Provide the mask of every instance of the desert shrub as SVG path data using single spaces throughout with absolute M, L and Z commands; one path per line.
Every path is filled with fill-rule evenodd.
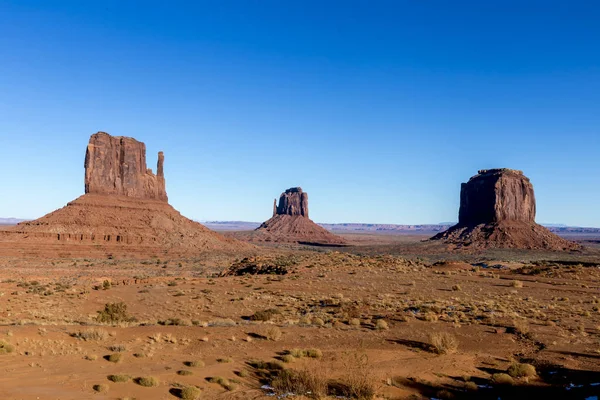
M 281 356 L 281 360 L 286 363 L 290 363 L 295 361 L 295 357 L 293 355 L 289 354 L 283 354 L 285 355 Z
M 453 291 L 461 291 L 462 289 L 460 285 L 456 284 L 457 285 L 453 285 L 452 288 Z
M 121 362 L 123 357 L 121 353 L 113 353 L 115 354 L 111 354 L 104 357 L 107 361 L 115 363 Z
M 202 361 L 200 360 L 197 360 L 193 361 L 185 361 L 184 364 L 185 365 L 189 367 L 204 367 L 205 365 L 206 364 Z
M 269 340 L 276 341 L 280 340 L 282 336 L 282 332 L 279 328 L 275 326 L 271 326 L 266 329 L 265 333 L 265 337 Z
M 124 375 L 120 374 L 122 375 L 110 375 L 106 378 L 109 380 L 116 383 L 122 383 L 127 382 L 132 378 L 128 375 Z
M 193 372 L 188 370 L 181 370 L 177 371 L 177 374 L 181 376 L 189 376 L 193 374 Z
M 14 346 L 8 343 L 1 341 L 0 342 L 0 355 L 4 354 L 8 354 L 11 353 L 15 350 Z
M 523 286 L 523 282 L 518 280 L 512 280 L 511 282 L 511 286 L 517 288 L 522 288 Z
M 277 309 L 270 308 L 272 309 L 267 309 L 255 312 L 254 314 L 250 316 L 250 320 L 255 321 L 269 321 L 276 315 L 278 315 L 282 313 Z
M 184 400 L 195 400 L 199 398 L 202 391 L 198 388 L 193 386 L 188 386 L 180 390 L 178 397 Z
M 276 392 L 281 393 L 294 393 L 298 395 L 304 395 L 313 399 L 320 399 L 327 395 L 328 382 L 326 377 L 320 372 L 305 368 L 298 371 L 286 369 L 279 372 L 276 377 L 272 380 L 271 385 Z
M 235 390 L 236 386 L 237 387 L 235 383 L 225 378 L 218 376 L 216 377 L 211 377 L 207 379 L 210 383 L 214 383 L 218 384 L 225 389 L 229 391 Z
M 185 320 L 178 318 L 169 318 L 165 320 L 161 320 L 157 322 L 159 325 L 172 326 L 190 326 L 191 322 L 187 320 Z
M 537 375 L 535 367 L 533 365 L 524 363 L 514 363 L 509 367 L 507 372 L 512 378 L 533 377 Z
M 455 353 L 458 349 L 458 341 L 454 335 L 447 333 L 435 333 L 431 335 L 431 343 L 435 350 L 439 354 L 450 354 Z
M 286 354 L 296 358 L 301 358 L 305 357 L 312 358 L 321 358 L 322 356 L 322 351 L 319 349 L 314 348 L 310 349 L 303 349 L 293 348 L 295 349 L 288 350 L 287 349 Z
M 494 384 L 501 385 L 512 385 L 515 383 L 514 382 L 513 378 L 509 375 L 505 373 L 497 373 L 492 375 L 492 381 Z
M 154 387 L 159 385 L 159 380 L 154 377 L 139 377 L 135 379 L 134 378 L 134 382 L 139 385 L 145 387 Z
M 117 303 L 107 303 L 102 311 L 98 311 L 98 316 L 97 314 L 96 320 L 101 323 L 107 323 L 112 324 L 124 322 L 131 322 L 135 319 L 127 314 L 127 305 L 121 301 Z
M 108 347 L 109 350 L 115 352 L 122 352 L 126 351 L 126 346 L 123 344 L 118 344 L 116 345 L 112 345 Z
M 218 358 L 216 361 L 219 363 L 229 363 L 233 362 L 233 359 L 229 357 L 224 357 L 222 358 Z
M 525 335 L 529 334 L 530 329 L 528 324 L 526 320 L 522 319 L 514 319 L 513 322 L 512 332 L 518 335 Z
M 389 327 L 386 321 L 382 319 L 378 319 L 375 325 L 375 329 L 380 330 L 385 330 L 389 329 Z
M 337 389 L 335 393 L 349 399 L 370 400 L 374 398 L 377 390 L 377 380 L 372 374 L 367 355 L 363 353 L 358 353 L 355 352 L 347 354 L 343 369 L 347 372 L 332 386 Z
M 95 384 L 97 385 L 93 385 L 92 389 L 97 392 L 102 393 L 108 392 L 109 388 L 109 386 L 105 384 Z
M 312 324 L 318 326 L 323 326 L 325 324 L 324 320 L 318 317 L 316 317 L 312 319 Z
M 106 330 L 99 328 L 92 328 L 82 331 L 76 332 L 71 334 L 72 337 L 82 340 L 87 341 L 93 341 L 91 340 L 100 341 L 106 340 L 110 336 Z
M 310 349 L 307 349 L 303 351 L 305 357 L 314 358 L 321 358 L 322 356 L 323 355 L 321 350 L 319 349 L 314 348 Z
M 427 312 L 420 318 L 423 320 L 429 322 L 437 322 L 438 320 L 438 315 L 432 312 Z
M 249 375 L 248 371 L 244 370 L 238 370 L 240 371 L 235 371 L 235 374 L 240 377 L 243 378 L 245 378 L 249 376 Z
M 356 318 L 353 318 L 349 320 L 348 323 L 350 326 L 360 326 L 361 324 L 360 319 Z

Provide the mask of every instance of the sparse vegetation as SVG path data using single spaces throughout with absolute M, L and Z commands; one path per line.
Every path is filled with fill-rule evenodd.
M 92 388 L 93 390 L 99 393 L 105 393 L 109 391 L 109 386 L 105 384 L 94 384 Z
M 458 341 L 454 335 L 447 333 L 444 332 L 440 333 L 435 333 L 431 335 L 431 343 L 435 350 L 439 354 L 451 354 L 455 353 L 458 349 Z
M 127 375 L 123 375 L 122 374 L 118 375 L 110 375 L 106 378 L 109 380 L 116 383 L 124 383 L 129 381 L 130 379 L 131 381 L 131 376 Z
M 204 367 L 205 365 L 205 363 L 201 360 L 195 360 L 193 361 L 185 361 L 184 364 L 185 365 L 189 367 L 195 367 L 193 368 Z
M 255 312 L 254 314 L 250 316 L 250 320 L 255 321 L 270 321 L 274 316 L 279 315 L 282 313 L 277 309 L 271 308 Z
M 0 355 L 4 354 L 8 354 L 14 352 L 15 349 L 13 345 L 10 344 L 3 341 L 0 341 Z
M 497 373 L 492 375 L 492 382 L 497 385 L 512 385 L 515 383 L 514 382 L 513 378 L 509 375 L 505 373 Z
M 139 385 L 145 387 L 154 387 L 159 385 L 159 381 L 155 377 L 149 376 L 151 377 L 139 377 L 134 379 L 134 382 Z
M 96 318 L 98 322 L 102 323 L 111 324 L 130 322 L 134 321 L 134 318 L 133 318 L 127 314 L 127 305 L 122 302 L 117 303 L 107 303 L 103 310 L 99 311 Z
M 188 386 L 180 390 L 178 397 L 184 400 L 195 400 L 199 398 L 201 394 L 201 390 L 198 388 L 194 386 Z
M 106 360 L 110 362 L 117 363 L 121 362 L 123 358 L 123 355 L 120 353 L 114 353 L 104 357 Z
M 537 375 L 536 369 L 533 365 L 524 363 L 513 363 L 508 369 L 507 373 L 513 378 L 533 377 Z
M 86 330 L 77 332 L 71 334 L 71 336 L 81 340 L 90 341 L 102 341 L 106 340 L 109 336 L 108 332 L 106 330 L 99 328 L 91 328 Z

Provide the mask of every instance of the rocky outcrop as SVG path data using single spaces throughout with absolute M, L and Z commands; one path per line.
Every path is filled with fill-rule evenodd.
M 308 195 L 299 187 L 297 187 L 288 189 L 280 195 L 279 204 L 276 209 L 276 215 L 299 215 L 307 218 L 309 217 L 308 204 Z
M 459 224 L 467 226 L 497 222 L 507 220 L 533 223 L 535 220 L 536 206 L 533 186 L 528 178 L 524 176 L 522 171 L 507 169 L 492 169 L 488 170 L 481 170 L 466 183 L 461 184 L 460 208 L 459 213 Z
M 264 242 L 273 242 L 296 243 L 316 245 L 345 245 L 347 242 L 343 238 L 333 234 L 309 219 L 308 204 L 308 195 L 299 187 L 287 189 L 280 197 L 278 205 L 275 199 L 273 207 L 273 217 L 261 224 L 248 239 L 249 241 Z
M 578 244 L 563 239 L 552 233 L 547 229 L 535 223 L 536 204 L 533 186 L 530 181 L 521 171 L 503 168 L 499 169 L 481 170 L 466 183 L 461 184 L 459 223 L 445 231 L 434 236 L 432 240 L 440 240 L 454 245 L 458 248 L 481 249 L 490 248 L 508 248 L 562 250 L 575 250 L 581 248 Z
M 145 144 L 129 137 L 114 137 L 104 132 L 99 132 L 92 135 L 86 150 L 85 165 L 85 194 L 118 195 L 141 199 L 168 201 L 165 186 L 165 181 L 163 168 L 164 162 L 164 153 L 158 152 L 157 175 L 153 174 L 152 170 L 147 168 L 146 161 L 146 149 Z
M 164 156 L 161 151 L 158 155 L 157 175 L 146 169 L 145 144 L 129 137 L 114 137 L 106 133 L 99 132 L 91 136 L 85 159 L 85 194 L 70 202 L 64 207 L 35 220 L 21 223 L 5 231 L 0 241 L 11 241 L 11 246 L 17 248 L 24 244 L 35 247 L 42 241 L 45 249 L 55 245 L 59 253 L 64 253 L 66 249 L 76 248 L 85 255 L 121 251 L 129 256 L 155 254 L 196 254 L 203 251 L 246 251 L 254 247 L 210 230 L 202 225 L 183 216 L 168 203 L 165 189 L 164 170 Z

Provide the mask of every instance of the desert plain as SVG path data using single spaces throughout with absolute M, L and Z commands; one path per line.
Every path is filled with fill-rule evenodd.
M 562 398 L 585 398 L 598 392 L 600 347 L 599 248 L 591 242 L 581 251 L 565 253 L 503 249 L 471 254 L 450 252 L 442 244 L 420 241 L 427 236 L 342 234 L 352 246 L 333 248 L 270 243 L 234 254 L 174 255 L 147 253 L 82 244 L 22 246 L 4 245 L 1 249 L 0 312 L 0 399 L 158 399 L 183 398 L 189 391 L 208 399 L 265 399 L 292 393 L 281 371 L 292 370 L 306 375 L 301 387 L 349 398 L 532 398 L 560 393 Z M 294 393 L 311 398 L 320 393 Z
M 328 231 L 309 219 L 308 194 L 298 187 L 285 190 L 273 206 L 273 216 L 254 230 L 217 232 L 188 219 L 168 204 L 164 173 L 164 154 L 159 153 L 156 176 L 146 167 L 144 143 L 99 132 L 91 136 L 85 159 L 85 194 L 60 209 L 38 219 L 0 228 L 0 399 L 326 399 L 498 399 L 533 398 L 597 399 L 600 388 L 600 234 L 595 230 L 562 232 L 562 238 L 536 222 L 533 186 L 521 171 L 506 169 L 482 170 L 462 186 L 459 223 L 444 232 Z

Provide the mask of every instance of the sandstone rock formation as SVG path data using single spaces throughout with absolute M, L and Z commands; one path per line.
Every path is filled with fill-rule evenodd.
M 308 195 L 299 187 L 287 189 L 280 197 L 279 204 L 275 201 L 273 208 L 273 217 L 266 221 L 258 228 L 254 232 L 248 240 L 260 242 L 279 242 L 296 243 L 318 245 L 345 245 L 347 242 L 342 238 L 333 234 L 310 220 L 308 216 Z
M 146 256 L 167 251 L 182 253 L 212 250 L 225 251 L 249 250 L 252 246 L 214 232 L 200 224 L 184 217 L 167 203 L 164 174 L 164 154 L 160 152 L 158 158 L 157 175 L 146 168 L 145 144 L 132 138 L 113 137 L 106 133 L 100 132 L 92 135 L 86 152 L 85 165 L 85 194 L 63 207 L 36 220 L 21 223 L 0 235 L 0 240 L 32 240 L 37 243 L 76 243 L 79 250 L 85 248 L 86 253 L 101 251 L 106 245 L 113 253 L 116 245 L 133 253 L 138 252 Z
M 481 170 L 466 183 L 461 184 L 459 223 L 446 231 L 434 236 L 432 240 L 442 240 L 457 247 L 474 249 L 487 248 L 514 248 L 560 250 L 574 250 L 581 247 L 577 244 L 563 239 L 552 233 L 547 229 L 535 223 L 536 205 L 533 187 L 530 181 L 521 171 L 504 168 L 500 169 Z
M 521 221 L 531 223 L 535 221 L 536 207 L 533 186 L 528 178 L 523 175 L 522 171 L 507 169 L 493 169 L 489 170 L 481 170 L 466 183 L 461 184 L 461 190 L 459 216 L 459 224 L 472 226 L 473 225 L 497 222 L 505 220 Z
M 276 209 L 276 214 L 281 215 L 290 215 L 292 216 L 299 215 L 309 218 L 308 209 L 308 195 L 299 187 L 297 187 L 288 189 L 280 195 L 279 204 Z
M 146 151 L 145 144 L 129 137 L 114 137 L 104 132 L 99 132 L 92 135 L 86 150 L 85 165 L 85 194 L 120 195 L 135 198 L 168 201 L 163 170 L 164 156 L 162 152 L 158 153 L 157 172 L 156 176 L 146 165 Z

